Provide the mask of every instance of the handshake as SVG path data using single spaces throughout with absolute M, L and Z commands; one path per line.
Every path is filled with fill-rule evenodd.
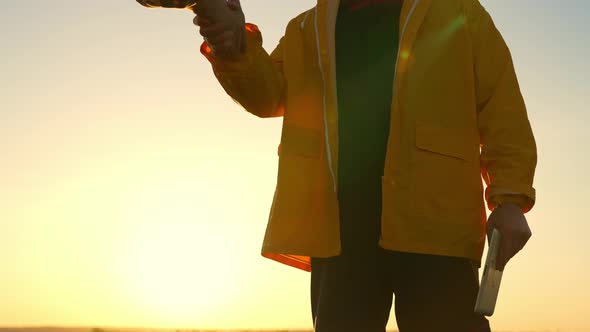
M 212 15 L 203 7 L 199 7 L 200 0 L 193 9 L 196 15 L 193 21 L 194 24 L 200 27 L 199 31 L 211 49 L 214 55 L 218 56 L 224 59 L 230 59 L 238 57 L 245 51 L 247 42 L 245 26 L 245 18 L 240 4 L 240 0 L 208 0 L 213 1 L 225 2 L 226 11 L 218 10 L 226 15 Z
M 230 59 L 235 58 L 242 54 L 246 48 L 246 41 L 245 18 L 239 0 L 135 0 L 145 7 L 155 8 L 159 7 L 170 8 L 183 8 L 191 10 L 197 15 L 193 21 L 195 25 L 200 26 L 200 33 L 203 37 L 215 55 L 224 59 Z

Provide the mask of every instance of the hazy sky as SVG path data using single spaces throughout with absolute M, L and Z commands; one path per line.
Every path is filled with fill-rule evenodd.
M 0 325 L 41 324 L 88 325 L 165 326 L 204 328 L 310 328 L 309 274 L 263 259 L 259 254 L 275 183 L 281 119 L 259 119 L 246 113 L 229 98 L 215 80 L 209 65 L 197 51 L 201 40 L 189 12 L 144 9 L 131 0 L 77 0 L 23 1 L 2 1 L 0 15 Z M 590 190 L 588 143 L 590 139 L 588 103 L 590 91 L 590 2 L 583 0 L 483 0 L 511 47 L 539 150 L 539 162 L 535 184 L 538 196 L 536 207 L 527 216 L 534 234 L 528 246 L 506 269 L 493 325 L 498 329 L 526 330 L 539 329 L 590 329 L 587 313 L 590 296 L 590 268 L 588 264 L 590 221 L 586 211 Z M 289 19 L 315 4 L 315 0 L 243 0 L 247 20 L 261 26 L 267 50 L 274 48 Z M 393 314 L 390 327 L 396 327 Z

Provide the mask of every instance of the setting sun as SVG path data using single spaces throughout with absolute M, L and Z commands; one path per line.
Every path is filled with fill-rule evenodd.
M 217 247 L 215 242 L 201 235 L 208 230 L 189 220 L 195 211 L 176 205 L 170 205 L 164 200 L 161 205 L 153 206 L 147 205 L 146 213 L 153 214 L 151 218 L 129 231 L 124 237 L 128 242 L 122 244 L 119 270 L 126 278 L 130 292 L 138 306 L 142 306 L 161 317 L 162 321 L 173 322 L 181 321 L 188 322 L 197 317 L 210 314 L 212 310 L 222 310 L 223 303 L 227 300 L 224 285 L 230 281 L 231 275 L 228 266 L 219 261 L 220 249 L 211 249 Z M 170 214 L 170 211 L 175 211 L 179 214 Z

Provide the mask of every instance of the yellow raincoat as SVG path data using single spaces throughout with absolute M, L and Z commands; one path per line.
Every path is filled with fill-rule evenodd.
M 532 186 L 536 161 L 536 146 L 508 48 L 486 11 L 477 0 L 405 0 L 400 19 L 400 42 L 395 74 L 390 127 L 382 187 L 382 227 L 380 245 L 387 250 L 464 257 L 480 262 L 485 240 L 485 199 L 491 210 L 501 201 L 517 202 L 526 213 L 534 205 L 535 191 Z M 337 195 L 338 135 L 335 54 L 335 26 L 339 0 L 319 0 L 316 6 L 291 20 L 280 43 L 270 55 L 262 47 L 261 33 L 255 25 L 247 24 L 248 46 L 244 55 L 232 62 L 216 58 L 205 42 L 200 49 L 211 63 L 216 76 L 226 92 L 249 112 L 260 117 L 283 117 L 277 184 L 262 250 L 264 256 L 301 269 L 310 270 L 309 257 L 330 257 L 340 254 L 339 211 Z M 484 196 L 482 177 L 487 185 Z

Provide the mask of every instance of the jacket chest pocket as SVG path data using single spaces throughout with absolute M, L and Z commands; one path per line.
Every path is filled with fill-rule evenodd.
M 479 155 L 477 135 L 470 134 L 467 130 L 443 127 L 427 124 L 417 123 L 415 129 L 415 146 L 411 167 L 411 212 L 420 215 L 444 214 L 440 218 L 452 218 L 457 215 L 457 212 L 478 207 L 482 200 L 482 188 L 479 167 Z

